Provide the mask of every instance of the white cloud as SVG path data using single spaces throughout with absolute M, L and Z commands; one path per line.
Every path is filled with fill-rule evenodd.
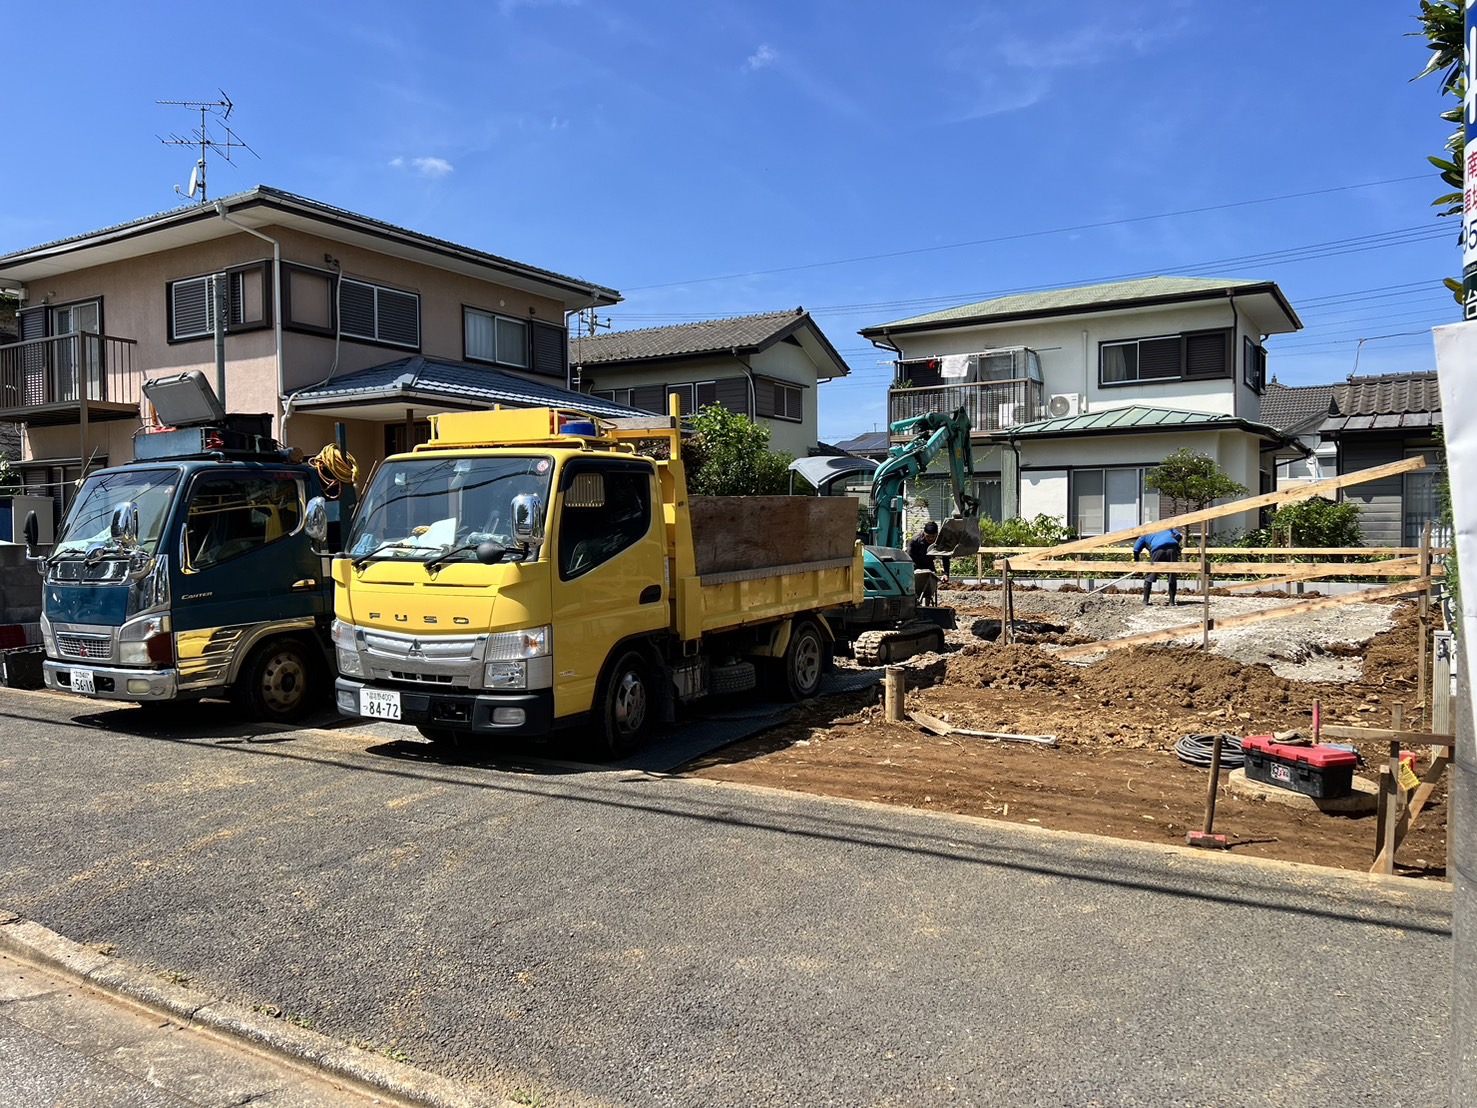
M 755 71 L 772 66 L 778 61 L 778 54 L 767 44 L 761 44 L 755 52 L 747 58 L 744 67 L 745 71 Z
M 435 157 L 419 157 L 408 159 L 401 157 L 396 157 L 389 163 L 393 168 L 402 169 L 408 168 L 425 177 L 437 178 L 446 176 L 454 172 L 454 166 L 447 160 Z

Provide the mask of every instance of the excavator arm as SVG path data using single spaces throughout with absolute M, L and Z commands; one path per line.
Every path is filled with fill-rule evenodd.
M 976 552 L 980 546 L 979 500 L 968 492 L 968 479 L 974 474 L 970 445 L 970 421 L 963 407 L 950 414 L 931 412 L 890 424 L 893 434 L 913 433 L 911 441 L 893 447 L 887 460 L 878 467 L 872 485 L 872 507 L 876 521 L 873 534 L 874 545 L 899 548 L 904 546 L 903 521 L 905 483 L 921 476 L 940 453 L 947 452 L 949 478 L 955 505 L 955 515 L 941 524 L 940 533 L 931 551 L 943 555 L 965 556 Z

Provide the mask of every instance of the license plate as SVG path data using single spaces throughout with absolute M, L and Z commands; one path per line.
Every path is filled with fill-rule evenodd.
M 95 695 L 95 684 L 93 671 L 74 668 L 69 671 L 70 688 L 73 692 L 91 695 Z
M 400 695 L 398 691 L 365 689 L 360 694 L 360 714 L 365 717 L 389 720 L 401 720 Z

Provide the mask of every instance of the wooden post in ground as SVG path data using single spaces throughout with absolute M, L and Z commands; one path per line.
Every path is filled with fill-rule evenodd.
M 1013 586 L 1010 563 L 1008 559 L 1004 562 L 1003 576 L 1002 619 L 1001 642 L 1008 645 L 1014 641 Z
M 1202 649 L 1208 648 L 1208 639 L 1210 626 L 1209 603 L 1209 584 L 1210 578 L 1207 551 L 1207 538 L 1208 522 L 1201 525 L 1200 534 L 1200 588 L 1202 596 Z
M 1213 739 L 1209 779 L 1203 828 L 1204 835 L 1212 834 L 1216 804 L 1222 747 L 1222 734 L 1217 730 Z
M 1417 648 L 1418 656 L 1418 709 L 1424 722 L 1426 716 L 1429 664 L 1429 648 L 1431 626 L 1430 609 L 1430 588 L 1421 592 L 1418 603 L 1419 644 Z M 1427 521 L 1423 530 L 1419 558 L 1419 576 L 1426 577 L 1430 576 L 1432 523 Z
M 977 565 L 976 580 L 978 584 L 982 586 L 984 581 L 983 568 L 984 557 L 983 553 L 976 553 L 976 559 Z
M 1400 820 L 1402 789 L 1399 781 L 1400 759 L 1400 741 L 1391 739 L 1389 749 L 1389 762 L 1382 770 L 1380 786 L 1380 805 L 1381 815 L 1377 824 L 1376 860 L 1380 863 L 1375 871 L 1386 874 L 1393 874 L 1395 857 L 1398 840 L 1397 831 Z M 1396 731 L 1404 730 L 1403 707 L 1397 704 L 1391 709 L 1391 730 Z
M 888 722 L 904 722 L 904 706 L 906 689 L 904 668 L 896 666 L 888 666 L 884 672 L 884 697 L 885 717 Z

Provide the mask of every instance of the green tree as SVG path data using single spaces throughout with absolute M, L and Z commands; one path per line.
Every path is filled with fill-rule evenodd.
M 1184 448 L 1166 457 L 1145 479 L 1146 487 L 1171 499 L 1174 514 L 1204 509 L 1216 501 L 1238 498 L 1248 494 L 1247 488 L 1229 477 L 1209 455 Z
M 719 496 L 785 494 L 788 490 L 788 465 L 794 458 L 789 454 L 773 452 L 769 448 L 770 430 L 745 416 L 711 404 L 699 410 L 688 420 L 695 434 L 683 444 L 683 459 L 689 490 L 692 494 Z
M 1436 198 L 1431 205 L 1440 208 L 1442 216 L 1461 215 L 1463 210 L 1463 188 L 1464 133 L 1462 123 L 1462 108 L 1466 87 L 1463 63 L 1464 7 L 1458 0 L 1421 0 L 1419 20 L 1422 30 L 1409 33 L 1415 37 L 1424 37 L 1431 52 L 1425 67 L 1415 79 L 1439 74 L 1440 93 L 1455 100 L 1454 106 L 1441 113 L 1441 118 L 1455 127 L 1447 142 L 1445 155 L 1427 157 L 1449 190 Z M 1462 280 L 1447 277 L 1443 282 L 1451 291 L 1459 304 L 1463 301 Z
M 1308 500 L 1285 505 L 1272 515 L 1268 529 L 1273 535 L 1284 534 L 1289 536 L 1291 545 L 1298 547 L 1341 547 L 1360 546 L 1363 542 L 1360 523 L 1360 508 L 1356 503 L 1348 501 L 1336 502 L 1320 496 Z

